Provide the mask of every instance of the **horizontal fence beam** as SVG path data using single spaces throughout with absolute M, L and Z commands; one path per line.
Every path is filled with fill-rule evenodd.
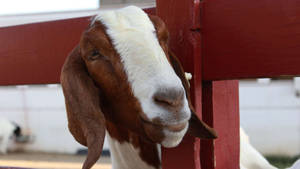
M 201 31 L 203 40 L 203 58 L 202 62 L 203 68 L 203 80 L 217 80 L 249 78 L 266 77 L 291 76 L 300 75 L 300 2 L 296 0 L 271 0 L 231 0 L 227 1 L 221 0 L 204 0 L 202 27 Z
M 59 81 L 60 71 L 63 63 L 67 55 L 78 42 L 81 34 L 88 24 L 89 21 L 89 17 L 63 20 L 46 22 L 0 28 L 0 78 L 0 85 L 32 84 L 39 84 L 58 83 Z
M 60 70 L 65 59 L 70 51 L 78 44 L 81 34 L 86 28 L 90 21 L 90 17 L 80 17 L 82 18 L 77 18 L 37 23 L 7 27 L 0 27 L 0 85 L 11 85 L 34 84 L 44 84 L 59 83 Z M 154 14 L 155 12 L 155 8 L 144 9 L 146 12 Z
M 203 17 L 201 30 L 203 42 L 202 48 L 203 52 L 202 63 L 203 80 L 219 80 L 249 78 L 266 77 L 291 76 L 300 75 L 300 4 L 293 0 L 287 2 L 283 0 L 277 0 L 271 3 L 266 0 L 254 2 L 249 0 L 241 2 L 237 0 L 225 1 L 218 0 L 214 1 L 206 0 L 203 5 L 202 15 Z M 59 83 L 59 79 L 60 69 L 66 56 L 78 42 L 82 32 L 86 27 L 89 21 L 89 17 L 70 19 L 7 27 L 0 28 L 0 85 L 31 84 Z M 155 13 L 153 8 L 147 12 Z

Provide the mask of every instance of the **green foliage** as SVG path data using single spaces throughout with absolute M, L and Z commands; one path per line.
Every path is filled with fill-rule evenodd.
M 300 158 L 300 154 L 299 156 L 292 157 L 282 156 L 266 156 L 266 158 L 270 163 L 276 167 L 278 167 L 280 169 L 284 169 L 291 166 L 296 160 Z

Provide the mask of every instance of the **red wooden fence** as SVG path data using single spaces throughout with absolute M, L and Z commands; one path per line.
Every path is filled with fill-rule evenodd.
M 245 78 L 270 77 L 288 75 L 300 75 L 300 49 L 300 1 L 296 0 L 228 0 L 204 0 L 202 23 L 203 27 L 202 31 L 203 39 L 203 80 L 210 80 L 235 79 Z
M 170 42 L 171 48 L 183 63 L 185 70 L 193 74 L 193 79 L 191 83 L 193 98 L 198 115 L 218 131 L 219 138 L 215 142 L 200 140 L 186 136 L 181 145 L 172 149 L 164 149 L 162 153 L 163 169 L 239 169 L 239 117 L 238 94 L 238 81 L 227 81 L 233 79 L 280 76 L 285 75 L 300 75 L 300 3 L 296 0 L 246 0 L 242 1 L 238 0 L 157 0 L 156 14 L 165 21 L 170 32 L 171 41 Z M 80 35 L 89 22 L 88 18 L 78 18 L 9 27 L 0 28 L 0 85 L 58 83 L 60 69 L 63 62 L 68 53 L 78 43 Z M 155 13 L 155 9 L 151 9 L 146 12 Z M 228 80 L 226 81 L 214 81 L 216 80 Z

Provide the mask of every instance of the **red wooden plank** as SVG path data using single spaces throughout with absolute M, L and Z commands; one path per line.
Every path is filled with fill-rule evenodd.
M 36 84 L 59 83 L 59 79 L 61 67 L 67 55 L 79 41 L 81 33 L 85 30 L 90 21 L 89 17 L 85 17 L 81 18 L 78 18 L 38 23 L 0 28 L 0 84 L 1 85 L 30 84 Z M 155 14 L 155 8 L 151 8 L 149 9 L 145 9 L 147 13 Z
M 271 77 L 285 75 L 300 75 L 300 1 L 296 0 L 225 0 L 204 0 L 203 21 L 203 27 L 202 31 L 203 39 L 203 80 L 233 79 L 263 77 Z
M 60 70 L 65 58 L 72 49 L 78 42 L 81 34 L 88 24 L 89 20 L 88 17 L 71 19 L 38 23 L 16 26 L 0 28 L 0 78 L 0 85 L 27 84 L 57 83 L 59 80 Z
M 200 27 L 199 9 L 200 5 L 200 0 L 186 0 L 182 1 L 166 0 L 157 0 L 157 15 L 161 17 L 165 22 L 170 33 L 170 46 L 173 51 L 180 59 L 186 71 L 193 73 L 193 81 L 191 82 L 192 94 L 192 98 L 195 104 L 199 116 L 201 116 L 201 92 L 202 88 L 201 69 L 201 48 L 201 39 L 200 32 L 197 31 Z M 194 138 L 188 135 L 178 147 L 170 149 L 163 149 L 162 154 L 162 161 L 163 169 L 181 169 L 185 168 L 192 169 L 200 169 L 200 143 L 199 139 Z
M 202 167 L 206 169 L 239 169 L 239 108 L 238 81 L 217 81 L 213 82 L 207 82 L 203 84 L 203 118 L 208 124 L 212 126 L 217 130 L 218 134 L 218 138 L 215 142 L 211 141 L 201 140 L 201 163 Z M 202 147 L 212 147 L 204 149 Z
M 203 118 L 202 118 L 205 122 L 211 126 L 214 126 L 214 122 L 213 105 L 213 89 L 212 82 L 205 82 L 207 83 L 203 83 L 202 94 L 202 102 L 203 106 L 202 108 Z M 201 164 L 202 168 L 207 169 L 214 169 L 215 167 L 215 162 L 214 145 L 214 141 L 205 140 L 201 140 L 200 146 L 202 147 L 200 153 L 201 157 Z M 218 133 L 219 135 L 219 131 L 217 131 Z

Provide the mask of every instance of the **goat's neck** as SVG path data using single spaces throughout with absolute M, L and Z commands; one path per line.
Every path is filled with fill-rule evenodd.
M 161 169 L 160 145 L 148 142 L 134 133 L 127 131 L 123 129 L 115 128 L 112 130 L 108 127 L 107 137 L 109 142 L 113 169 Z

